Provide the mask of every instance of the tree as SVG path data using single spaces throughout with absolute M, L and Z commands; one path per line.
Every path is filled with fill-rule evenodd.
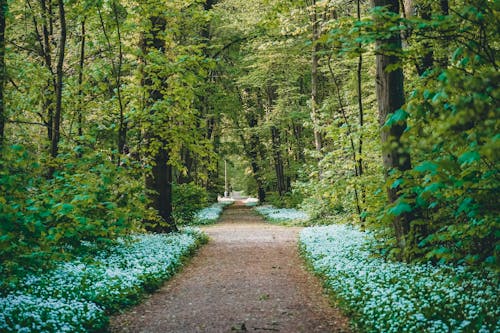
M 61 136 L 60 132 L 61 130 L 62 107 L 63 82 L 64 74 L 63 69 L 65 57 L 67 36 L 66 17 L 65 6 L 63 0 L 57 2 L 59 14 L 60 31 L 58 52 L 55 75 L 55 110 L 52 125 L 51 152 L 52 158 L 56 158 L 59 151 L 59 143 Z M 51 168 L 50 174 L 52 174 L 55 168 Z
M 404 86 L 404 79 L 401 61 L 399 55 L 402 48 L 401 37 L 399 31 L 395 30 L 387 37 L 378 39 L 376 45 L 376 69 L 377 95 L 379 115 L 379 123 L 382 129 L 381 134 L 383 164 L 388 174 L 393 170 L 405 171 L 411 169 L 410 156 L 401 142 L 401 136 L 407 127 L 404 119 L 405 111 L 401 109 L 405 103 Z M 410 230 L 411 215 L 407 213 L 397 213 L 393 218 L 393 225 L 398 245 L 403 254 L 406 248 L 407 236 Z M 374 8 L 385 8 L 385 19 L 397 20 L 399 13 L 399 0 L 373 0 Z M 391 186 L 387 189 L 388 199 L 391 204 L 396 203 L 400 197 L 398 186 Z M 381 17 L 375 15 L 375 21 L 380 24 L 384 24 Z
M 5 55 L 5 36 L 6 20 L 6 16 L 8 12 L 8 4 L 7 0 L 1 0 L 0 3 L 0 152 L 3 145 L 5 133 L 4 135 L 6 120 L 7 119 L 4 100 L 4 93 L 6 78 Z
M 148 221 L 148 227 L 151 231 L 160 232 L 168 232 L 177 230 L 172 217 L 172 167 L 169 163 L 170 158 L 166 140 L 156 133 L 157 127 L 150 124 L 145 133 L 148 146 L 147 150 L 151 155 L 152 170 L 146 177 L 146 187 L 149 191 L 150 207 L 156 211 L 161 221 Z M 145 90 L 145 102 L 146 110 L 149 114 L 150 122 L 154 122 L 154 118 L 158 113 L 167 111 L 161 108 L 164 97 L 162 91 L 166 88 L 158 77 L 159 73 L 153 65 L 151 69 L 146 68 L 144 71 L 143 85 Z M 150 30 L 144 34 L 142 42 L 142 51 L 146 59 L 156 56 L 161 56 L 165 48 L 165 40 L 162 36 L 166 29 L 166 18 L 159 16 L 149 16 Z M 145 66 L 148 66 L 148 60 L 145 60 Z
M 318 78 L 319 46 L 318 40 L 321 33 L 317 5 L 315 0 L 311 0 L 310 13 L 312 41 L 311 64 L 311 117 L 314 128 L 314 142 L 316 150 L 320 153 L 322 146 L 322 142 L 321 133 L 319 129 L 319 120 L 318 107 L 319 103 L 318 98 Z

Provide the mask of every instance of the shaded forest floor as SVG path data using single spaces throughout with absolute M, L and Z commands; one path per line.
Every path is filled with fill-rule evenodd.
M 224 212 L 221 222 L 216 225 L 202 228 L 211 238 L 210 243 L 201 249 L 186 268 L 140 305 L 111 319 L 111 332 L 118 332 L 263 332 L 267 331 L 284 332 L 349 332 L 348 321 L 337 309 L 331 307 L 318 279 L 305 269 L 303 261 L 298 255 L 297 244 L 299 228 L 284 227 L 267 224 L 249 208 L 237 203 Z

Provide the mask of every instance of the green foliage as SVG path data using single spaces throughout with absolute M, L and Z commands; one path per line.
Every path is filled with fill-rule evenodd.
M 266 196 L 266 202 L 276 207 L 281 208 L 295 208 L 303 202 L 305 198 L 300 191 L 293 190 L 285 193 L 281 196 L 275 192 L 268 193 Z
M 498 85 L 500 78 L 495 60 L 489 54 L 499 46 L 494 41 L 498 36 L 498 12 L 494 4 L 481 1 L 470 1 L 470 5 L 463 8 L 456 15 L 450 16 L 442 25 L 439 16 L 428 22 L 445 35 L 449 26 L 460 26 L 461 30 L 452 44 L 455 48 L 450 57 L 450 65 L 446 68 L 435 67 L 414 83 L 408 106 L 410 130 L 405 136 L 414 157 L 414 168 L 402 177 L 406 180 L 401 192 L 418 216 L 412 223 L 413 255 L 440 261 L 457 261 L 471 264 L 484 263 L 499 263 L 499 235 L 500 226 L 498 201 L 500 144 L 498 139 L 499 127 L 500 92 Z M 479 36 L 482 32 L 486 33 L 481 45 L 471 36 Z
M 15 146 L 6 150 L 0 170 L 0 187 L 2 192 L 0 214 L 0 258 L 2 262 L 2 268 L 6 274 L 10 271 L 26 268 L 34 269 L 52 264 L 49 260 L 65 259 L 76 253 L 81 249 L 82 242 L 90 241 L 99 246 L 111 243 L 119 236 L 138 230 L 138 220 L 147 215 L 142 182 L 132 177 L 135 172 L 133 166 L 126 166 L 130 161 L 123 160 L 122 166 L 117 166 L 104 155 L 99 153 L 89 154 L 76 162 L 71 154 L 61 157 L 58 161 L 66 166 L 65 170 L 57 172 L 52 179 L 46 179 L 43 175 L 45 171 L 38 163 L 33 163 L 33 156 L 21 146 Z
M 193 183 L 188 183 L 186 184 L 174 184 L 173 189 L 173 216 L 176 223 L 180 225 L 191 224 L 193 221 L 197 212 L 206 206 L 208 202 L 208 194 L 205 188 L 202 187 Z

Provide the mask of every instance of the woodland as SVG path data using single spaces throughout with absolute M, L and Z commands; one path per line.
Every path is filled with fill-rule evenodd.
M 497 273 L 500 261 L 499 174 L 500 140 L 499 63 L 496 56 L 500 47 L 500 1 L 483 0 L 258 0 L 252 1 L 230 0 L 0 0 L 0 253 L 1 291 L 29 272 L 43 271 L 88 251 L 88 242 L 105 249 L 128 235 L 144 232 L 170 233 L 189 223 L 197 212 L 229 189 L 224 180 L 226 166 L 230 187 L 278 207 L 297 208 L 310 214 L 310 224 L 329 224 L 336 220 L 373 233 L 379 241 L 378 256 L 397 262 L 464 265 Z

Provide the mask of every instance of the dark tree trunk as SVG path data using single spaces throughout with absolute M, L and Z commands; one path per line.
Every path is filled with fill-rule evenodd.
M 125 108 L 122 95 L 122 91 L 121 84 L 122 77 L 123 57 L 124 59 L 121 31 L 116 1 L 112 1 L 113 14 L 115 23 L 117 31 L 118 51 L 118 63 L 115 70 L 116 79 L 115 79 L 117 95 L 119 110 L 119 122 L 118 135 L 117 146 L 119 154 L 124 154 L 127 140 L 127 134 L 128 126 L 127 121 L 125 118 Z
M 449 1 L 447 0 L 440 0 L 440 5 L 441 11 L 443 15 L 449 15 Z
M 8 5 L 7 0 L 0 0 L 0 153 L 3 146 L 4 139 L 5 135 L 5 125 L 7 117 L 5 112 L 4 93 L 4 88 L 6 79 L 5 56 L 5 36 L 6 20 L 6 16 L 8 9 Z
M 379 117 L 379 122 L 382 128 L 381 135 L 383 163 L 387 173 L 392 169 L 397 169 L 401 171 L 409 170 L 411 167 L 410 156 L 403 146 L 400 139 L 406 127 L 406 122 L 401 122 L 388 127 L 382 127 L 385 124 L 387 117 L 403 106 L 405 102 L 403 83 L 404 79 L 402 68 L 398 66 L 400 60 L 398 56 L 393 53 L 398 52 L 402 47 L 400 34 L 397 32 L 392 34 L 389 38 L 377 41 L 376 50 L 377 54 L 376 59 L 377 70 L 376 75 L 376 90 L 378 103 Z M 408 214 L 395 217 L 393 221 L 393 225 L 399 248 L 403 254 L 406 248 L 408 234 L 410 230 L 410 224 L 411 216 Z M 374 6 L 386 6 L 389 11 L 399 14 L 399 0 L 373 0 Z M 388 188 L 388 198 L 390 203 L 395 202 L 399 197 L 398 188 Z M 388 54 L 387 49 L 392 51 Z M 388 67 L 393 69 L 387 71 Z
M 363 60 L 362 45 L 360 42 L 358 45 L 359 51 L 357 71 L 357 94 L 359 121 L 359 132 L 357 164 L 358 172 L 357 172 L 359 177 L 362 177 L 364 173 L 363 158 L 363 142 L 364 120 L 364 112 L 362 94 L 362 74 Z M 361 203 L 363 207 L 365 203 L 366 194 L 365 187 L 361 184 Z M 361 0 L 357 0 L 357 20 L 361 22 L 361 8 L 360 4 Z M 360 215 L 361 223 L 363 227 L 364 225 L 365 218 Z M 359 203 L 358 205 L 358 211 L 361 211 Z
M 159 233 L 176 231 L 177 229 L 172 218 L 172 168 L 168 163 L 169 159 L 169 152 L 163 147 L 155 154 L 151 173 L 146 178 L 146 188 L 151 191 L 149 195 L 151 208 L 155 209 L 163 221 L 160 223 L 148 221 L 148 228 L 150 231 Z
M 281 198 L 287 191 L 287 183 L 285 178 L 284 167 L 283 159 L 281 153 L 281 142 L 280 133 L 279 129 L 275 126 L 271 126 L 271 130 L 272 144 L 275 166 L 275 170 L 277 179 L 277 190 Z
M 251 165 L 253 174 L 258 188 L 258 198 L 260 202 L 265 202 L 266 193 L 263 182 L 261 178 L 261 169 L 259 163 L 259 152 L 261 144 L 258 134 L 254 130 L 250 137 L 248 150 L 248 156 L 250 160 Z M 249 127 L 253 128 L 257 127 L 257 120 L 254 114 L 249 120 Z
M 58 57 L 56 67 L 56 77 L 55 96 L 56 102 L 53 123 L 51 146 L 51 157 L 56 158 L 59 152 L 60 130 L 62 118 L 62 103 L 63 81 L 63 68 L 65 56 L 66 40 L 67 33 L 66 26 L 66 14 L 63 0 L 59 0 L 58 3 L 60 30 L 60 35 Z M 52 166 L 49 174 L 52 175 L 55 170 Z
M 300 162 L 304 165 L 306 163 L 305 156 L 303 141 L 302 136 L 303 129 L 303 125 L 292 120 L 292 129 L 296 143 L 296 158 L 295 156 L 296 161 Z
M 112 45 L 110 37 L 105 24 L 103 18 L 100 8 L 98 6 L 98 13 L 103 35 L 104 35 L 106 41 L 114 77 L 114 87 L 110 85 L 109 90 L 112 95 L 116 89 L 116 94 L 119 111 L 117 145 L 118 154 L 123 154 L 125 151 L 128 126 L 125 117 L 124 103 L 123 101 L 121 84 L 122 76 L 123 58 L 124 58 L 121 32 L 118 9 L 116 1 L 112 1 L 111 5 L 113 13 L 113 20 L 116 26 L 117 31 L 118 53 L 118 64 L 115 60 L 115 52 Z M 120 163 L 120 159 L 118 159 L 118 163 Z
M 196 170 L 196 162 L 188 148 L 184 148 L 182 154 L 183 165 L 186 167 L 187 172 L 185 173 L 180 172 L 176 182 L 179 184 L 186 184 L 191 182 L 195 180 L 193 176 Z
M 322 138 L 321 133 L 319 129 L 318 98 L 318 81 L 319 45 L 317 42 L 320 36 L 320 29 L 319 25 L 316 5 L 316 1 L 314 0 L 312 2 L 311 24 L 312 26 L 312 41 L 311 72 L 311 116 L 313 124 L 314 143 L 317 151 L 320 152 L 322 147 Z
M 331 54 L 328 59 L 328 66 L 334 85 L 336 89 L 336 94 L 340 112 L 344 121 L 344 125 L 347 126 L 347 135 L 350 143 L 351 149 L 351 154 L 353 162 L 354 167 L 355 177 L 359 177 L 358 162 L 357 152 L 354 141 L 352 128 L 346 113 L 346 108 L 344 104 L 341 92 L 340 80 L 338 80 L 332 67 L 331 62 Z M 360 197 L 358 192 L 358 188 L 355 184 L 354 186 L 355 204 L 358 215 L 360 219 L 362 225 L 364 221 L 361 215 L 362 211 L 360 201 Z
M 284 195 L 287 190 L 286 185 L 286 181 L 284 171 L 284 166 L 283 159 L 281 153 L 281 137 L 280 130 L 273 124 L 270 128 L 271 132 L 272 154 L 273 152 L 275 170 L 277 182 L 277 190 L 280 197 Z M 269 86 L 267 90 L 267 106 L 270 111 L 273 106 L 274 101 L 276 98 L 276 88 Z
M 35 36 L 39 45 L 39 54 L 43 59 L 44 65 L 51 75 L 47 82 L 45 97 L 43 101 L 43 110 L 46 114 L 41 116 L 43 122 L 46 124 L 48 141 L 52 143 L 53 136 L 55 99 L 57 82 L 52 62 L 52 43 L 50 42 L 53 38 L 53 12 L 51 3 L 47 4 L 47 0 L 40 0 L 41 16 L 41 27 L 39 30 L 39 24 L 34 13 L 34 11 L 32 16 Z M 28 0 L 27 5 L 33 11 L 30 3 Z
M 85 49 L 86 35 L 85 18 L 81 23 L 81 37 L 80 54 L 78 80 L 78 105 L 79 103 L 77 118 L 78 134 L 79 138 L 83 136 L 83 109 L 84 105 L 83 88 L 83 82 L 85 59 Z
M 439 56 L 437 61 L 442 68 L 445 69 L 447 68 L 449 64 L 448 57 L 448 53 L 447 51 L 449 47 L 449 41 L 447 40 L 443 40 L 442 48 L 444 52 L 440 58 Z M 441 14 L 444 15 L 449 15 L 449 1 L 447 0 L 440 0 L 440 4 Z
M 173 172 L 172 167 L 168 164 L 169 160 L 169 152 L 166 147 L 168 143 L 153 132 L 159 129 L 155 126 L 149 126 L 145 135 L 147 141 L 149 145 L 155 146 L 160 143 L 159 147 L 153 150 L 152 163 L 152 171 L 146 178 L 146 188 L 148 189 L 151 208 L 158 212 L 161 221 L 145 221 L 147 229 L 154 232 L 167 232 L 178 231 L 172 216 L 172 184 Z M 151 25 L 151 30 L 143 35 L 142 48 L 144 55 L 148 54 L 151 50 L 164 50 L 165 46 L 165 42 L 161 35 L 166 29 L 166 21 L 163 17 L 150 17 Z M 146 89 L 146 107 L 151 107 L 158 101 L 163 100 L 163 94 L 154 85 L 154 79 L 152 76 L 156 73 L 145 73 L 143 80 L 143 85 Z M 149 114 L 152 123 L 154 122 L 155 112 L 151 110 Z M 168 124 L 163 125 L 168 126 Z
M 427 42 L 423 42 L 423 48 L 425 52 L 421 59 L 419 64 L 417 64 L 417 71 L 420 76 L 424 74 L 425 72 L 433 67 L 434 58 L 432 45 Z M 425 20 L 431 20 L 431 6 L 428 4 L 422 4 L 420 7 L 420 17 Z

